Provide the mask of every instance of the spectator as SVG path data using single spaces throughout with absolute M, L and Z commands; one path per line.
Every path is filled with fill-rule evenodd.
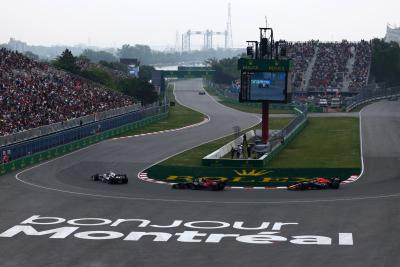
M 39 63 L 32 60 L 17 52 L 10 51 L 3 48 L 0 49 L 0 136 L 14 133 L 37 127 L 84 116 L 99 112 L 134 104 L 134 99 L 116 92 L 102 88 L 98 85 L 85 81 L 80 78 L 46 64 Z

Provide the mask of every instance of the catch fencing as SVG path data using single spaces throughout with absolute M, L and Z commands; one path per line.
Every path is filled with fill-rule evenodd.
M 94 122 L 114 117 L 128 113 L 140 110 L 142 108 L 140 104 L 136 104 L 129 106 L 110 110 L 69 120 L 39 127 L 32 129 L 27 130 L 16 133 L 3 136 L 0 137 L 0 147 L 22 141 L 53 133 L 58 132 L 75 127 L 85 125 Z
M 346 106 L 346 111 L 350 111 L 359 106 L 371 102 L 379 100 L 386 99 L 393 97 L 400 97 L 400 86 L 394 87 L 387 87 L 383 85 L 375 85 L 374 83 L 374 85 L 361 89 L 359 94 L 349 99 Z
M 51 148 L 69 143 L 89 136 L 93 136 L 131 123 L 137 122 L 135 127 L 143 125 L 143 121 L 147 122 L 154 118 L 158 118 L 160 114 L 167 114 L 168 110 L 168 105 L 162 106 L 154 106 L 139 110 L 134 110 L 124 114 L 87 123 L 63 130 L 40 136 L 3 146 L 0 146 L 0 155 L 7 154 L 12 161 L 19 158 L 37 153 Z
M 230 90 L 229 88 L 221 86 L 205 80 L 204 84 L 215 93 L 220 100 L 226 103 L 235 104 L 239 104 L 239 93 Z M 298 106 L 298 103 L 280 104 L 274 103 L 270 103 L 270 109 L 273 110 L 287 111 L 291 111 Z M 241 105 L 250 107 L 257 108 L 261 111 L 262 107 L 262 104 L 257 102 L 242 102 Z M 312 112 L 321 113 L 325 110 L 321 107 L 313 105 L 307 105 L 307 111 Z
M 131 130 L 142 127 L 147 124 L 154 122 L 167 117 L 169 113 L 159 113 L 159 114 L 128 124 L 99 133 L 94 134 L 78 140 L 71 142 L 67 144 L 57 146 L 34 154 L 19 158 L 10 162 L 6 164 L 0 164 L 0 175 L 30 166 L 49 159 L 70 153 L 76 150 L 81 149 L 90 145 L 112 137 L 117 136 Z
M 270 134 L 269 150 L 265 152 L 260 158 L 254 159 L 249 158 L 241 159 L 228 159 L 223 157 L 229 150 L 230 144 L 224 146 L 203 158 L 202 163 L 203 166 L 219 166 L 242 167 L 246 167 L 263 168 L 269 162 L 299 134 L 303 130 L 306 125 L 308 120 L 307 111 L 307 105 L 298 105 L 294 110 L 296 116 L 286 127 L 279 131 L 271 135 Z M 240 136 L 238 139 L 230 143 L 241 143 L 243 139 L 242 140 Z

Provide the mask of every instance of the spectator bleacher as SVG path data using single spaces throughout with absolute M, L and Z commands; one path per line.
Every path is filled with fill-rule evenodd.
M 368 81 L 369 67 L 371 60 L 371 49 L 369 43 L 365 41 L 361 41 L 355 45 L 356 52 L 355 57 L 355 61 L 352 72 L 350 75 L 351 82 L 349 88 L 352 91 L 358 91 L 358 89 L 367 86 Z
M 106 89 L 61 70 L 57 69 L 50 65 L 36 62 L 19 53 L 2 48 L 0 50 L 0 136 L 10 134 L 29 129 L 91 114 L 134 104 L 134 99 L 111 90 Z
M 348 71 L 346 67 L 347 62 L 351 56 L 351 48 L 352 44 L 347 42 L 348 41 L 344 41 L 340 43 L 318 43 L 319 51 L 318 49 L 317 59 L 313 68 L 311 79 L 309 84 L 309 88 L 318 90 L 330 88 L 342 88 L 344 79 Z
M 287 56 L 293 60 L 292 87 L 297 90 L 308 84 L 307 91 L 324 91 L 328 89 L 348 90 L 354 92 L 367 85 L 369 70 L 371 59 L 371 49 L 369 43 L 364 41 L 355 43 L 346 41 L 338 42 L 327 42 L 312 41 L 308 42 L 289 43 Z M 307 84 L 305 73 L 309 67 L 312 72 Z M 317 56 L 314 65 L 310 66 L 313 56 Z M 348 88 L 344 85 L 345 80 L 349 80 L 349 84 Z
M 292 81 L 292 86 L 295 88 L 299 88 L 304 86 L 306 81 L 305 80 L 305 73 L 313 57 L 315 52 L 316 42 L 311 41 L 309 42 L 303 42 L 289 43 L 287 50 L 287 56 L 293 60 Z

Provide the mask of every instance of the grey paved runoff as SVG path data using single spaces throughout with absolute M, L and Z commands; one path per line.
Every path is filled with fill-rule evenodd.
M 258 122 L 258 117 L 220 106 L 207 95 L 198 95 L 202 80 L 197 79 L 176 82 L 176 94 L 179 101 L 209 115 L 210 122 L 201 126 L 163 134 L 106 141 L 35 167 L 0 177 L 0 266 L 400 266 L 400 101 L 382 101 L 364 108 L 361 114 L 362 148 L 365 168 L 362 176 L 357 182 L 344 186 L 339 190 L 324 191 L 292 192 L 281 190 L 227 190 L 223 192 L 181 191 L 170 190 L 169 186 L 145 182 L 135 178 L 138 172 L 152 164 L 181 151 L 232 132 L 233 126 L 248 127 Z M 111 169 L 127 173 L 130 178 L 128 185 L 110 185 L 89 181 L 89 175 Z M 119 219 L 132 219 L 127 222 Z M 90 220 L 83 218 L 98 218 Z

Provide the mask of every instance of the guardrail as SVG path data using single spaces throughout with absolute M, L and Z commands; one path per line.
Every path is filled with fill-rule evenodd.
M 239 99 L 239 95 L 229 91 L 230 90 L 226 90 L 219 88 L 214 84 L 208 81 L 203 82 L 211 89 L 213 90 L 220 99 L 221 100 L 228 103 L 235 104 L 239 104 L 238 99 Z M 270 109 L 282 110 L 286 110 L 291 111 L 296 107 L 299 105 L 294 103 L 286 104 L 281 104 L 273 103 L 271 104 L 270 105 Z M 325 110 L 321 107 L 313 105 L 307 105 L 307 110 L 308 112 L 312 112 L 321 113 Z M 259 109 L 261 113 L 261 103 L 253 102 L 242 102 L 244 103 L 239 103 L 242 105 L 248 106 L 256 108 L 260 108 Z
M 14 160 L 21 157 L 39 152 L 56 146 L 65 144 L 91 135 L 109 130 L 130 123 L 142 120 L 148 117 L 155 116 L 155 115 L 168 112 L 168 106 L 162 106 L 158 107 L 153 107 L 127 113 L 117 116 L 85 124 L 64 130 L 41 136 L 27 140 L 0 147 L 0 155 L 7 154 L 11 160 Z
M 396 86 L 398 87 L 381 87 L 365 88 L 361 89 L 360 93 L 354 97 L 346 107 L 346 111 L 348 112 L 361 105 L 371 102 L 379 100 L 386 99 L 393 97 L 400 97 L 400 86 Z
M 307 110 L 307 106 L 299 106 L 294 109 L 294 111 L 297 115 L 287 126 L 276 134 L 271 136 L 274 141 L 271 141 L 269 147 L 270 151 L 269 151 L 257 159 L 248 158 L 246 159 L 229 159 L 223 158 L 234 145 L 240 144 L 243 140 L 242 136 L 227 144 L 203 158 L 202 161 L 202 165 L 207 166 L 219 166 L 242 167 L 249 167 L 262 168 L 269 162 L 299 134 L 305 127 L 308 121 Z M 246 133 L 246 137 L 249 138 L 255 136 L 254 131 L 250 131 Z M 283 138 L 274 138 L 272 137 L 281 136 Z
M 31 129 L 16 133 L 3 136 L 0 137 L 0 147 L 12 144 L 18 142 L 53 133 L 61 131 L 86 124 L 105 119 L 117 116 L 128 113 L 133 111 L 137 111 L 141 109 L 141 104 L 136 104 L 129 106 L 110 110 L 69 120 L 39 127 Z
M 14 160 L 9 163 L 4 164 L 0 164 L 0 175 L 3 175 L 9 172 L 24 168 L 31 165 L 56 157 L 70 153 L 73 151 L 80 149 L 109 138 L 122 134 L 125 132 L 141 127 L 148 124 L 162 119 L 168 117 L 168 111 L 148 118 L 145 118 L 139 121 L 124 125 L 123 126 L 92 135 L 70 143 L 51 148 L 47 150 L 30 155 Z

